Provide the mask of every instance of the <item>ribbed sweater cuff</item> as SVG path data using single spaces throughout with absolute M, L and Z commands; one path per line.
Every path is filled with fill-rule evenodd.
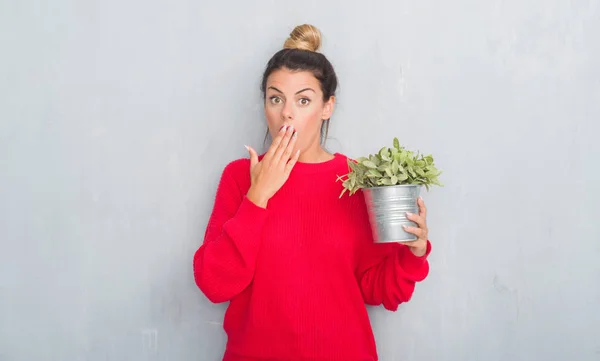
M 247 231 L 253 233 L 261 231 L 264 224 L 267 218 L 269 213 L 268 209 L 260 207 L 251 201 L 245 196 L 242 201 L 240 205 L 236 214 L 236 218 L 240 224 L 245 225 Z
M 269 213 L 267 209 L 258 206 L 245 197 L 244 197 L 234 217 L 224 225 L 224 230 L 229 236 L 245 261 L 251 263 L 255 262 L 257 252 L 260 246 L 263 228 Z
M 416 256 L 408 247 L 404 247 L 402 261 L 402 268 L 407 272 L 413 274 L 419 272 L 425 264 L 429 255 L 431 251 L 431 244 L 428 239 L 426 253 L 422 256 Z

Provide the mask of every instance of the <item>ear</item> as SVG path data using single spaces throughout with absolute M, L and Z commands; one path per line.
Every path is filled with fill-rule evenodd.
M 333 113 L 335 106 L 335 100 L 336 102 L 335 96 L 331 96 L 328 101 L 324 103 L 323 111 L 322 114 L 321 119 L 330 119 Z

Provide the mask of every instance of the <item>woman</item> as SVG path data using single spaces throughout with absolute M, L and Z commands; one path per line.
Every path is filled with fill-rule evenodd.
M 321 146 L 334 108 L 337 79 L 332 64 L 317 50 L 320 46 L 320 32 L 309 24 L 295 28 L 281 50 L 270 59 L 265 70 L 261 87 L 264 97 L 264 107 L 268 128 L 273 140 L 267 152 L 259 156 L 253 148 L 247 147 L 251 159 L 239 159 L 228 164 L 223 171 L 203 243 L 194 255 L 194 277 L 199 288 L 214 303 L 229 301 L 223 327 L 229 336 L 223 361 L 293 360 L 362 361 L 377 360 L 376 346 L 365 304 L 380 305 L 392 311 L 412 297 L 416 282 L 424 280 L 430 270 L 427 259 L 431 249 L 427 234 L 425 204 L 419 199 L 420 214 L 407 215 L 420 226 L 406 230 L 418 236 L 418 240 L 404 244 L 374 244 L 366 208 L 362 194 L 339 197 L 342 187 L 336 176 L 348 173 L 347 156 L 328 152 Z

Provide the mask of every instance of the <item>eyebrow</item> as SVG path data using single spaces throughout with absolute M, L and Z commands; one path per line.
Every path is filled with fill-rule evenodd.
M 295 93 L 296 94 L 302 93 L 303 92 L 309 90 L 315 93 L 317 93 L 311 88 L 307 88 L 303 89 Z M 275 87 L 271 86 L 269 86 L 269 89 L 272 89 L 278 92 L 283 94 L 283 92 Z

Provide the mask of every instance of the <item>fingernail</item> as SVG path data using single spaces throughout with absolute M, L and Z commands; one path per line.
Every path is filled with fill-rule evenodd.
M 289 132 L 292 132 L 294 128 L 293 126 L 288 126 L 290 127 L 286 130 Z
M 297 137 L 297 133 L 295 130 L 292 136 L 292 138 L 296 138 Z
M 283 126 L 280 128 L 280 132 L 285 132 L 287 128 L 287 126 Z
M 412 216 L 412 213 L 408 212 L 404 212 L 406 213 L 406 216 Z
M 251 150 L 249 148 L 249 146 L 245 145 L 244 145 L 247 151 Z

